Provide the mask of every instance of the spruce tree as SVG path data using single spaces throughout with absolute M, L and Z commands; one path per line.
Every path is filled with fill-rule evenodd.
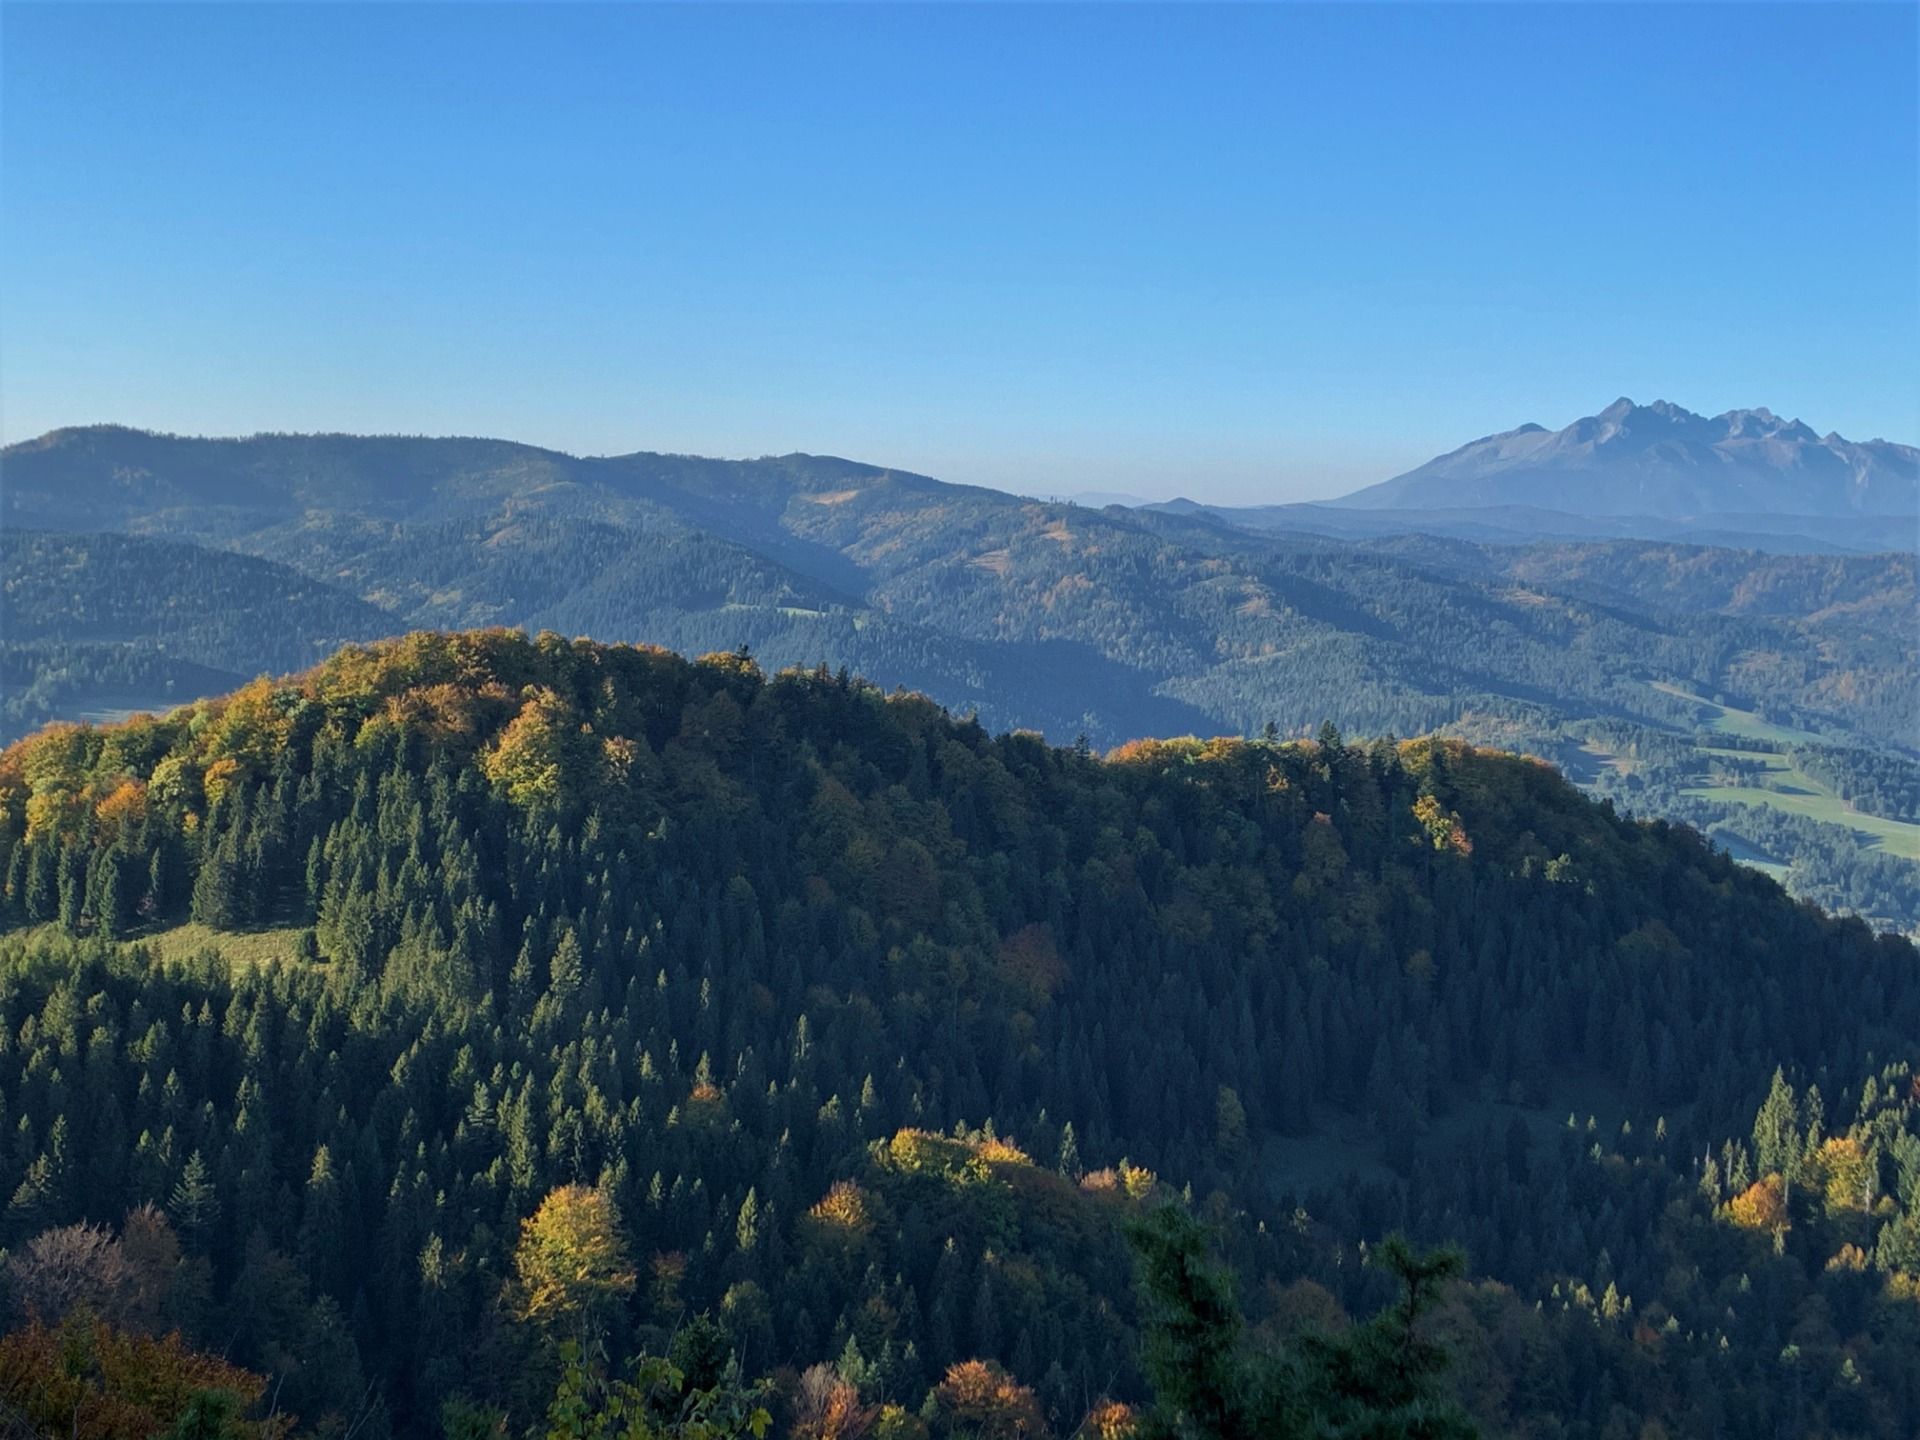
M 197 1148 L 190 1155 L 168 1201 L 168 1212 L 184 1235 L 201 1244 L 206 1242 L 218 1217 L 219 1201 L 207 1167 L 200 1152 Z

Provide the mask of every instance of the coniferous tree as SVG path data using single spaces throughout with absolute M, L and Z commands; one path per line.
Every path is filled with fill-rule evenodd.
M 180 1177 L 168 1199 L 168 1212 L 184 1236 L 200 1246 L 207 1242 L 218 1219 L 220 1204 L 212 1178 L 200 1151 L 196 1148 L 188 1157 Z

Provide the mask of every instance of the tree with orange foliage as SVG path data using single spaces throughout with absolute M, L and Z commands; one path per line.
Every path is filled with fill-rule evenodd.
M 117 837 L 125 830 L 137 826 L 146 814 L 147 786 L 138 779 L 129 777 L 123 780 L 95 806 L 95 815 L 106 839 Z
M 1067 968 L 1058 952 L 1050 923 L 1042 921 L 1025 925 L 1004 938 L 999 947 L 998 961 L 1001 974 L 1026 1008 L 1037 1010 L 1049 1003 L 1065 981 Z
M 937 1410 L 936 1434 L 975 1437 L 981 1440 L 1015 1440 L 1044 1433 L 1044 1416 L 1033 1390 L 1020 1384 L 995 1362 L 976 1359 L 953 1364 L 933 1393 Z
M 189 1435 L 207 1440 L 278 1440 L 292 1432 L 295 1418 L 282 1414 L 259 1419 L 245 1418 L 266 1393 L 266 1378 L 187 1347 L 177 1333 L 160 1340 L 77 1316 L 55 1329 L 35 1322 L 0 1339 L 0 1408 L 24 1422 L 28 1433 L 47 1436 L 80 1436 L 90 1440 L 149 1440 L 162 1435 Z
M 879 1416 L 879 1407 L 862 1404 L 858 1388 L 842 1377 L 829 1365 L 820 1363 L 812 1366 L 801 1375 L 794 1401 L 791 1434 L 798 1440 L 858 1440 L 872 1430 Z
M 1790 1221 L 1784 1195 L 1783 1183 L 1779 1174 L 1768 1174 L 1728 1202 L 1727 1212 L 1734 1223 L 1748 1229 L 1762 1229 L 1778 1234 L 1789 1228 Z

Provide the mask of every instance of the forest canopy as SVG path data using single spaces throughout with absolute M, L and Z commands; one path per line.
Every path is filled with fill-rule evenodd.
M 1682 1433 L 1744 1433 L 1785 1412 L 1843 1434 L 1901 1434 L 1915 1419 L 1911 1154 L 1897 1097 L 1920 1025 L 1920 976 L 1910 944 L 1813 911 L 1680 828 L 1623 819 L 1540 763 L 1447 741 L 1157 739 L 1101 754 L 1007 734 L 821 668 L 767 677 L 753 661 L 482 630 L 350 647 L 306 675 L 108 727 L 58 726 L 1 753 L 0 1189 L 11 1256 L 76 1225 L 144 1277 L 137 1314 L 116 1285 L 84 1291 L 103 1323 L 217 1347 L 320 1433 L 536 1424 L 569 1391 L 568 1346 L 589 1361 L 587 1411 L 637 1385 L 746 1420 L 763 1404 L 783 1427 L 857 1413 L 887 1434 L 1071 1433 L 1091 1416 L 1151 1415 L 1157 1388 L 1128 1234 L 1169 1200 L 1206 1222 L 1246 1288 L 1247 1364 L 1393 1304 L 1394 1275 L 1360 1262 L 1391 1231 L 1466 1244 L 1470 1280 L 1439 1277 L 1426 1320 L 1456 1358 L 1443 1383 L 1489 1433 L 1613 1435 L 1629 1416 Z M 1795 1099 L 1762 1151 L 1747 1142 L 1777 1068 Z M 1807 1129 L 1808 1085 L 1833 1117 Z

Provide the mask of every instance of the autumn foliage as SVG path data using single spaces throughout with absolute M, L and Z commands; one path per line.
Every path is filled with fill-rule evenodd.
M 609 1303 L 635 1289 L 636 1281 L 613 1205 L 605 1194 L 578 1184 L 556 1188 L 522 1224 L 520 1242 L 514 1257 L 516 1309 L 523 1318 L 541 1327 L 587 1329 Z
M 1044 1433 L 1045 1420 L 1033 1391 L 1017 1382 L 995 1362 L 975 1359 L 952 1365 L 934 1392 L 941 1413 L 958 1433 L 976 1436 L 983 1440 L 1015 1440 Z
M 176 1334 L 161 1338 L 116 1329 L 104 1321 L 75 1319 L 55 1329 L 36 1322 L 0 1338 L 0 1406 L 29 1425 L 33 1434 L 99 1440 L 153 1440 L 157 1436 L 179 1434 L 218 1440 L 276 1440 L 293 1432 L 294 1418 L 283 1414 L 256 1420 L 242 1419 L 266 1394 L 265 1378 L 191 1349 Z
M 1755 1182 L 1728 1203 L 1728 1214 L 1735 1224 L 1750 1229 L 1778 1232 L 1788 1227 L 1789 1219 L 1780 1176 L 1771 1174 Z

